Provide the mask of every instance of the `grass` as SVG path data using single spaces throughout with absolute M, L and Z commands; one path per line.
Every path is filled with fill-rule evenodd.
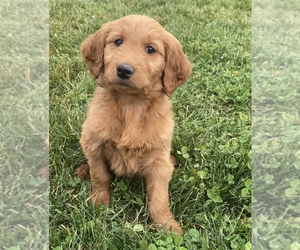
M 300 6 L 299 1 L 272 1 L 264 0 L 253 4 L 253 125 L 252 151 L 253 155 L 253 249 L 300 249 L 300 205 L 299 201 L 300 189 L 300 174 L 299 127 L 300 123 L 299 116 L 300 112 L 299 97 L 300 57 L 296 50 L 300 45 L 299 37 L 300 33 Z
M 42 179 L 37 178 L 36 173 L 41 166 L 47 163 L 48 151 L 44 144 L 48 127 L 48 95 L 49 91 L 48 76 L 48 60 L 45 50 L 48 40 L 49 21 L 48 2 L 44 0 L 0 0 L 0 20 L 1 24 L 0 37 L 0 84 L 1 88 L 0 95 L 0 249 L 48 249 L 48 182 Z
M 50 213 L 50 249 L 175 249 L 251 249 L 251 76 L 251 1 L 224 0 L 204 1 L 181 0 L 169 1 L 157 0 L 153 1 L 143 0 L 114 1 L 52 0 L 50 4 L 50 159 L 51 166 Z M 131 13 L 145 14 L 157 19 L 165 28 L 180 40 L 186 53 L 193 64 L 193 76 L 172 96 L 176 125 L 173 143 L 173 153 L 178 163 L 170 183 L 170 196 L 171 208 L 185 232 L 184 236 L 168 235 L 160 231 L 152 231 L 147 208 L 144 180 L 138 177 L 130 178 L 118 178 L 113 181 L 113 197 L 110 205 L 94 210 L 89 198 L 91 183 L 75 179 L 73 175 L 74 170 L 84 159 L 79 143 L 81 129 L 95 86 L 79 53 L 79 46 L 86 37 L 98 30 L 103 23 Z

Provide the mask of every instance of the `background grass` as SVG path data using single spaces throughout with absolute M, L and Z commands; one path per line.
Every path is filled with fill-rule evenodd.
M 50 157 L 51 168 L 50 213 L 50 249 L 216 249 L 251 249 L 251 141 L 251 1 L 223 0 L 219 1 L 189 0 L 171 1 L 157 0 L 153 1 L 143 0 L 114 1 L 52 0 L 50 4 Z M 178 89 L 172 98 L 174 106 L 176 125 L 173 143 L 174 154 L 178 162 L 170 186 L 170 194 L 171 208 L 186 233 L 183 237 L 152 230 L 146 203 L 145 185 L 141 178 L 121 178 L 113 180 L 113 196 L 111 204 L 95 211 L 89 199 L 91 184 L 74 178 L 73 171 L 84 159 L 79 143 L 81 128 L 95 87 L 79 53 L 79 46 L 85 38 L 96 31 L 104 23 L 131 13 L 145 14 L 158 20 L 165 28 L 179 39 L 193 65 L 193 75 L 183 86 Z
M 300 46 L 300 1 L 274 1 L 264 0 L 253 2 L 253 107 L 253 136 L 252 140 L 253 166 L 253 249 L 300 249 L 300 158 L 299 143 L 300 135 L 299 131 L 300 121 L 299 117 L 300 111 L 299 99 L 300 95 L 299 83 L 300 75 L 299 71 L 300 63 L 300 56 L 297 50 Z
M 48 150 L 44 145 L 48 127 L 48 95 L 49 91 L 48 76 L 48 59 L 45 50 L 48 41 L 49 19 L 48 0 L 0 0 L 0 84 L 1 88 L 0 95 L 0 249 L 47 249 L 48 245 L 48 182 L 37 178 L 36 174 L 38 169 L 45 164 L 47 164 Z

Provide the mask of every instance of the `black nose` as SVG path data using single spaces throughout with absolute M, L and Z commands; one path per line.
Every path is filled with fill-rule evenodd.
M 117 65 L 117 73 L 118 77 L 122 78 L 123 79 L 128 79 L 132 76 L 134 72 L 134 68 L 130 65 L 125 63 L 122 63 Z

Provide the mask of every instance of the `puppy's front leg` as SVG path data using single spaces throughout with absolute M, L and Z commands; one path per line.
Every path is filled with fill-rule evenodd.
M 85 168 L 89 166 L 89 172 L 92 182 L 92 200 L 94 203 L 95 207 L 98 207 L 100 201 L 102 205 L 106 205 L 110 202 L 111 190 L 110 186 L 111 182 L 111 175 L 105 163 L 105 159 L 103 150 L 102 146 L 99 146 L 99 142 L 97 140 L 93 140 L 89 134 L 83 133 L 80 142 L 85 155 L 88 160 L 88 164 L 80 167 L 75 171 L 75 175 L 81 172 L 83 166 L 85 170 Z M 88 173 L 88 167 L 87 169 L 87 175 Z M 83 174 L 78 174 L 81 175 Z
M 110 184 L 111 186 L 111 175 L 104 161 L 101 157 L 97 157 L 97 158 L 88 159 L 88 163 L 90 167 L 90 172 L 92 183 L 92 200 L 94 203 L 95 207 L 99 207 L 98 206 L 101 201 L 102 206 L 107 204 L 110 203 L 111 191 Z
M 170 229 L 177 232 L 178 234 L 182 234 L 182 231 L 180 227 L 170 210 L 169 205 L 168 185 L 173 171 L 173 166 L 170 162 L 169 158 L 165 159 L 159 159 L 155 160 L 145 168 L 144 175 L 146 179 L 146 183 L 148 196 L 149 200 L 149 212 L 154 223 L 158 228 Z

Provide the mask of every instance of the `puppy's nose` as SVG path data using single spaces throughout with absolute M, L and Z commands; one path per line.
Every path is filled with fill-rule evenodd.
M 132 76 L 134 72 L 134 68 L 130 65 L 125 63 L 122 63 L 117 65 L 117 73 L 118 77 L 122 78 L 123 79 L 128 79 Z

